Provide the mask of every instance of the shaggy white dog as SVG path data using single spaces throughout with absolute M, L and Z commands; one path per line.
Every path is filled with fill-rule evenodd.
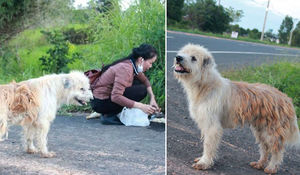
M 223 128 L 233 128 L 239 125 L 243 126 L 245 124 L 249 125 L 255 136 L 260 148 L 260 159 L 256 162 L 251 162 L 250 165 L 257 169 L 263 169 L 267 173 L 276 173 L 283 159 L 284 145 L 299 143 L 300 136 L 295 111 L 291 99 L 275 88 L 262 84 L 251 84 L 244 82 L 234 82 L 222 77 L 216 69 L 216 64 L 211 54 L 204 48 L 198 45 L 188 44 L 179 51 L 174 62 L 174 75 L 184 87 L 188 98 L 189 106 L 189 110 L 191 117 L 197 124 L 201 131 L 201 137 L 204 142 L 204 148 L 202 157 L 195 159 L 194 169 L 209 169 L 213 164 L 216 156 L 216 152 L 222 136 Z M 271 158 L 268 163 L 268 155 L 271 154 Z
M 33 153 L 40 152 L 42 157 L 51 157 L 55 156 L 55 152 L 49 152 L 47 146 L 47 135 L 49 131 L 51 122 L 55 119 L 57 109 L 64 104 L 84 105 L 93 98 L 89 83 L 89 79 L 85 76 L 83 72 L 75 71 L 68 74 L 56 74 L 48 75 L 38 78 L 25 81 L 18 83 L 14 83 L 7 85 L 0 85 L 0 107 L 1 111 L 0 116 L 0 136 L 3 136 L 7 130 L 7 125 L 15 124 L 23 126 L 24 134 L 25 150 L 28 153 Z M 34 142 L 36 142 L 38 149 L 35 147 Z

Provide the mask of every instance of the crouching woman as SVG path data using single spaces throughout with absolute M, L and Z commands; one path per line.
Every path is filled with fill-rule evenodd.
M 134 108 L 139 108 L 144 112 L 148 114 L 152 114 L 159 109 L 149 81 L 144 72 L 151 68 L 153 63 L 157 60 L 157 52 L 155 48 L 150 45 L 146 44 L 141 44 L 138 48 L 134 48 L 129 56 L 118 60 L 109 65 L 103 67 L 101 76 L 94 86 L 93 91 L 94 98 L 91 102 L 92 109 L 98 113 L 102 113 L 101 123 L 106 124 L 122 124 L 116 115 L 122 111 L 123 107 Z M 150 104 L 144 104 L 139 102 L 146 97 L 147 93 L 149 94 L 150 98 Z

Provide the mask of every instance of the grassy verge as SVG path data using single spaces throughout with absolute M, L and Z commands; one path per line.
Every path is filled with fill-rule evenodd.
M 254 39 L 247 37 L 243 37 L 239 36 L 237 39 L 233 38 L 231 38 L 230 34 L 220 34 L 208 32 L 204 32 L 197 29 L 191 29 L 179 28 L 175 26 L 168 26 L 168 30 L 173 31 L 178 31 L 182 32 L 198 34 L 202 35 L 215 37 L 229 39 L 233 40 L 244 41 L 256 43 L 271 45 L 273 45 L 285 47 L 295 48 L 299 48 L 300 47 L 296 47 L 290 46 L 286 44 L 277 44 L 273 42 L 266 41 L 262 41 Z
M 281 61 L 283 62 L 278 62 L 270 65 L 266 64 L 256 67 L 247 67 L 241 70 L 231 70 L 223 72 L 223 76 L 232 80 L 241 81 L 246 81 L 252 83 L 256 82 L 268 84 L 279 89 L 281 91 L 287 94 L 291 98 L 293 99 L 293 103 L 295 107 L 296 112 L 298 119 L 298 123 L 300 127 L 300 73 L 299 75 L 300 69 L 300 62 L 293 62 Z

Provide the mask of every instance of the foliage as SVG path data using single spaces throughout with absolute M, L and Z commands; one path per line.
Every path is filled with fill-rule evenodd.
M 77 59 L 81 58 L 79 53 L 76 52 L 71 55 L 73 56 L 69 56 L 69 45 L 70 45 L 65 39 L 61 32 L 54 30 L 56 31 L 52 32 L 41 31 L 47 38 L 50 43 L 54 45 L 54 48 L 50 48 L 47 52 L 48 56 L 43 56 L 39 59 L 41 62 L 42 70 L 43 70 L 48 73 L 56 73 L 67 72 L 70 70 L 67 66 L 68 64 L 74 62 L 76 58 Z
M 92 41 L 88 41 L 91 40 L 91 37 L 89 37 L 88 30 L 85 29 L 87 28 L 77 29 L 77 30 L 73 28 L 71 28 L 63 30 L 63 35 L 64 35 L 66 40 L 67 40 L 73 44 L 86 44 Z
M 0 73 L 2 76 L 3 77 L 10 77 L 16 75 L 19 71 L 23 70 L 23 69 L 20 58 L 19 57 L 16 53 L 15 55 L 15 50 L 7 47 L 4 47 L 0 48 Z
M 89 17 L 88 13 L 88 9 L 75 9 L 71 11 L 70 18 L 70 22 L 73 23 L 83 24 L 88 23 Z
M 167 1 L 167 18 L 173 20 L 177 21 L 181 21 L 182 15 L 182 11 L 184 4 L 184 0 L 171 0 Z
M 280 43 L 286 43 L 288 42 L 290 33 L 293 27 L 293 21 L 292 17 L 286 16 L 284 20 L 283 20 L 279 30 L 278 29 Z
M 101 13 L 105 13 L 113 9 L 113 0 L 95 0 L 95 2 L 97 5 L 96 10 Z
M 229 24 L 232 20 L 229 13 L 222 7 L 224 6 L 217 6 L 215 1 L 213 0 L 198 0 L 197 2 L 193 1 L 188 4 L 187 3 L 186 12 L 188 16 L 188 20 L 190 20 L 193 28 L 197 28 L 200 30 L 204 31 L 208 31 L 216 33 L 221 33 L 225 31 L 229 26 Z
M 265 64 L 261 66 L 257 67 L 248 67 L 244 69 L 224 72 L 223 73 L 224 76 L 232 80 L 245 81 L 253 83 L 258 82 L 268 84 L 277 88 L 281 91 L 285 93 L 292 98 L 295 106 L 298 118 L 300 118 L 300 73 L 299 75 L 300 69 L 300 62 L 289 62 L 283 61 L 271 65 Z
M 236 10 L 232 7 L 227 8 L 225 9 L 229 14 L 229 15 L 232 20 L 232 22 L 240 22 L 241 18 L 244 16 L 244 12 L 241 10 Z
M 276 38 L 276 35 L 274 34 L 272 29 L 270 29 L 266 32 L 265 33 L 265 37 L 268 38 Z
M 164 96 L 165 98 L 164 88 L 165 76 L 164 78 L 165 64 L 165 26 L 165 17 L 164 5 L 158 0 L 142 0 L 134 2 L 136 3 L 132 5 L 125 11 L 122 11 L 117 2 L 113 0 L 113 8 L 104 14 L 100 13 L 96 10 L 91 11 L 90 25 L 95 37 L 94 43 L 98 45 L 98 49 L 89 54 L 94 55 L 94 59 L 87 60 L 83 64 L 87 65 L 90 68 L 102 67 L 102 63 L 107 64 L 130 54 L 133 48 L 138 46 L 143 43 L 147 43 L 152 45 L 158 50 L 158 58 L 151 69 L 146 72 L 150 82 L 154 83 L 152 87 L 158 103 L 160 107 L 164 109 Z
M 255 28 L 252 30 L 250 30 L 249 35 L 250 38 L 255 39 L 259 39 L 261 35 L 261 32 L 257 31 L 259 30 Z
M 36 26 L 47 23 L 47 24 L 52 23 L 53 18 L 51 21 L 48 19 L 60 16 L 62 14 L 68 14 L 66 11 L 70 9 L 71 5 L 71 0 L 58 0 L 54 1 L 42 0 L 38 1 L 34 0 L 9 0 L 3 1 L 0 1 L 0 42 L 6 41 L 17 34 L 28 28 L 32 26 Z M 57 19 L 55 23 L 58 23 Z
M 300 44 L 300 22 L 298 22 L 294 31 L 293 30 L 292 41 L 291 45 L 294 46 L 298 46 L 299 48 Z
M 78 10 L 72 9 L 72 12 L 61 16 L 63 21 L 66 16 L 72 18 L 64 23 L 57 22 L 55 18 L 51 18 L 54 22 L 49 22 L 49 26 L 42 26 L 39 28 L 33 28 L 22 31 L 6 43 L 8 49 L 0 48 L 0 72 L 2 76 L 0 78 L 0 83 L 7 83 L 13 80 L 19 81 L 41 76 L 46 73 L 41 65 L 40 57 L 46 57 L 50 59 L 50 54 L 46 55 L 44 54 L 52 48 L 53 54 L 55 49 L 59 50 L 66 47 L 64 43 L 67 43 L 68 51 L 64 50 L 64 56 L 71 59 L 73 54 L 77 52 L 85 59 L 76 59 L 71 63 L 69 62 L 63 70 L 68 69 L 86 70 L 101 67 L 102 63 L 107 64 L 115 60 L 126 56 L 131 52 L 132 48 L 136 47 L 143 43 L 147 43 L 152 45 L 158 50 L 158 59 L 147 73 L 148 78 L 153 85 L 153 91 L 160 107 L 164 110 L 165 88 L 164 86 L 165 82 L 164 70 L 165 60 L 165 32 L 164 28 L 165 24 L 165 17 L 164 4 L 157 0 L 142 0 L 144 2 L 136 1 L 125 11 L 120 8 L 116 2 L 111 10 L 104 13 L 99 13 L 96 8 L 84 9 Z M 76 45 L 68 42 L 62 32 L 73 28 L 77 32 L 83 30 L 88 36 L 88 43 Z M 61 45 L 57 44 L 58 47 L 50 42 L 48 36 L 39 32 L 43 30 L 49 31 L 54 36 L 56 31 L 60 38 Z M 62 110 L 75 111 L 82 110 L 86 111 L 91 110 L 89 105 L 81 108 L 70 106 Z M 4 54 L 7 62 L 2 61 Z M 55 72 L 54 68 L 50 72 Z

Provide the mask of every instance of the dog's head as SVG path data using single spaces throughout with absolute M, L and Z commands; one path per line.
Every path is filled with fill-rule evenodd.
M 72 71 L 71 73 L 65 75 L 62 80 L 63 82 L 64 93 L 67 93 L 62 96 L 68 95 L 67 96 L 67 104 L 68 104 L 81 105 L 79 106 L 86 105 L 92 98 L 93 100 L 93 95 L 90 88 L 89 79 L 85 76 L 83 72 L 76 71 Z
M 184 47 L 180 49 L 175 58 L 173 68 L 174 66 L 174 73 L 175 77 L 179 80 L 185 79 L 189 79 L 192 77 L 196 77 L 200 76 L 200 77 L 207 71 L 215 67 L 215 62 L 212 56 L 208 51 L 208 50 L 203 47 L 199 45 L 189 44 L 188 44 L 184 46 Z

